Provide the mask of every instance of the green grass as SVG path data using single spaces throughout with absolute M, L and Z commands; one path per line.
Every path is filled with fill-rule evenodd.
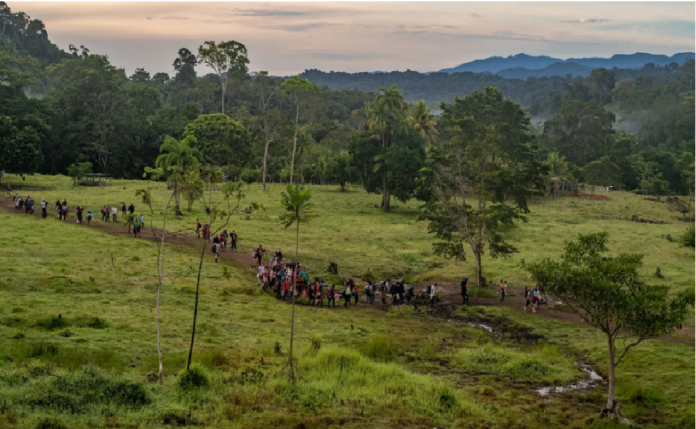
M 604 396 L 593 392 L 564 394 L 545 402 L 530 387 L 567 384 L 584 376 L 574 363 L 581 358 L 606 373 L 606 350 L 602 337 L 589 327 L 563 323 L 510 308 L 471 308 L 475 314 L 503 315 L 547 338 L 542 344 L 503 340 L 465 323 L 450 323 L 405 309 L 384 312 L 369 308 L 335 310 L 296 307 L 296 384 L 289 383 L 287 366 L 291 307 L 259 292 L 252 270 L 223 257 L 217 266 L 207 254 L 201 291 L 194 364 L 207 383 L 193 389 L 177 387 L 187 359 L 196 278 L 165 279 L 161 304 L 164 387 L 152 382 L 157 371 L 155 310 L 157 245 L 127 236 L 116 236 L 62 222 L 0 212 L 0 377 L 0 427 L 210 427 L 221 428 L 314 427 L 447 428 L 600 427 L 595 419 Z M 668 234 L 676 238 L 686 227 L 666 205 L 626 193 L 611 193 L 611 202 L 558 200 L 533 205 L 529 221 L 513 231 L 510 241 L 522 251 L 508 260 L 484 259 L 485 276 L 494 281 L 504 277 L 513 286 L 531 284 L 519 263 L 559 255 L 563 240 L 579 232 L 610 230 L 611 250 L 646 253 L 644 276 L 677 290 L 694 285 L 694 251 L 664 238 Z M 415 221 L 418 203 L 400 204 L 388 215 L 378 210 L 379 197 L 354 188 L 345 194 L 332 187 L 313 186 L 313 197 L 319 217 L 301 229 L 300 254 L 338 262 L 342 274 L 409 275 L 409 280 L 456 280 L 463 275 L 473 277 L 472 262 L 455 262 L 432 256 L 427 225 Z M 694 382 L 694 347 L 683 344 L 649 341 L 632 351 L 617 370 L 618 394 L 625 415 L 643 425 L 668 428 L 693 426 Z M 280 184 L 263 193 L 258 185 L 252 185 L 243 204 L 262 203 L 266 211 L 234 218 L 230 228 L 240 233 L 241 243 L 291 251 L 295 234 L 278 226 Z M 29 176 L 26 182 L 52 189 L 30 192 L 37 199 L 63 199 L 97 209 L 106 203 L 136 202 L 134 192 L 148 183 L 120 181 L 108 189 L 74 188 L 65 177 Z M 168 245 L 165 262 L 168 272 L 184 272 L 199 258 L 196 250 Z M 193 229 L 196 212 L 180 218 L 168 217 L 168 230 Z M 630 214 L 670 223 L 662 225 L 630 223 Z M 166 188 L 160 183 L 154 193 L 155 203 L 163 202 Z M 324 262 L 308 260 L 313 271 L 326 268 Z M 665 277 L 659 280 L 652 274 L 658 265 Z M 112 253 L 118 270 L 111 266 Z

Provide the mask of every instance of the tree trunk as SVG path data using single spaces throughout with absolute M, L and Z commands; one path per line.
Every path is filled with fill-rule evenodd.
M 291 333 L 289 355 L 290 377 L 291 381 L 294 383 L 293 349 L 294 331 L 295 298 L 297 292 L 296 285 L 296 281 L 298 266 L 299 238 L 299 222 L 298 220 L 296 230 L 296 248 L 295 265 L 293 271 L 293 280 L 292 278 L 293 289 L 291 294 L 292 298 L 292 305 L 291 328 Z
M 482 285 L 482 278 L 481 259 L 480 244 L 477 244 L 475 254 L 477 269 L 477 286 L 479 287 L 484 286 L 486 285 Z
M 195 297 L 194 314 L 193 318 L 192 333 L 190 348 L 188 357 L 187 368 L 187 372 L 190 368 L 192 357 L 192 353 L 194 345 L 195 335 L 197 316 L 199 297 L 199 290 L 202 268 L 207 241 L 204 240 L 202 251 L 200 257 L 199 267 L 197 279 L 197 283 Z M 208 207 L 210 207 L 210 202 L 212 198 L 212 178 L 211 181 L 211 186 L 209 192 L 209 200 Z M 209 220 L 208 224 L 212 226 L 212 211 L 209 211 Z
M 175 180 L 174 192 L 175 200 L 175 214 L 178 215 L 182 215 L 182 214 L 180 210 L 180 198 L 178 186 L 178 182 L 179 181 Z
M 692 189 L 691 184 L 690 182 L 688 187 L 689 189 L 689 196 L 687 208 L 687 214 L 690 214 L 691 212 L 690 208 L 691 204 L 692 196 Z
M 266 188 L 267 166 L 267 162 L 268 152 L 270 141 L 267 134 L 266 135 L 266 141 L 264 153 L 263 166 L 263 189 L 265 192 Z
M 608 346 L 609 364 L 608 366 L 609 370 L 607 389 L 608 394 L 607 401 L 605 408 L 611 414 L 615 408 L 614 389 L 614 355 L 615 351 L 611 335 L 607 335 Z
M 291 162 L 291 167 L 290 180 L 289 184 L 292 185 L 293 183 L 294 163 L 296 150 L 297 136 L 298 132 L 299 112 L 299 104 L 297 104 L 297 109 L 295 126 L 295 130 L 293 144 L 293 148 Z
M 225 112 L 225 100 L 226 84 L 223 84 L 222 87 L 222 92 L 221 96 L 222 102 L 222 113 L 224 116 Z

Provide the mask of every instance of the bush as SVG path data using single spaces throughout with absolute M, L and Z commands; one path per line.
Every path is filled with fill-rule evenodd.
M 140 408 L 150 402 L 144 387 L 139 383 L 132 381 L 107 376 L 94 369 L 91 369 L 53 379 L 41 389 L 34 390 L 27 400 L 28 405 L 68 413 L 86 413 L 92 404 Z
M 38 320 L 36 324 L 37 326 L 50 331 L 64 328 L 69 326 L 69 322 L 65 319 L 60 316 L 62 315 L 54 316 L 56 315 L 46 318 Z
M 194 365 L 188 370 L 182 370 L 179 375 L 177 381 L 177 388 L 183 392 L 190 392 L 196 389 L 207 386 L 209 384 L 208 379 L 202 367 Z
M 663 393 L 653 389 L 631 384 L 622 384 L 618 390 L 618 395 L 624 398 L 628 403 L 633 404 L 650 407 L 654 407 L 664 402 L 666 398 Z
M 361 345 L 360 350 L 364 355 L 373 359 L 386 362 L 395 358 L 397 354 L 397 351 L 390 339 L 382 335 L 374 335 L 366 342 Z
M 24 339 L 25 337 L 25 336 L 24 332 L 20 331 L 18 331 L 10 338 L 15 339 Z
M 96 329 L 103 329 L 109 326 L 105 320 L 98 317 L 92 317 L 86 316 L 78 318 L 74 321 L 74 324 L 79 327 L 84 327 Z
M 679 240 L 680 244 L 686 247 L 692 247 L 692 248 L 696 247 L 696 241 L 695 236 L 696 230 L 693 224 L 686 229 L 686 231 L 680 236 Z
M 36 429 L 67 429 L 67 427 L 55 419 L 43 419 L 37 424 Z

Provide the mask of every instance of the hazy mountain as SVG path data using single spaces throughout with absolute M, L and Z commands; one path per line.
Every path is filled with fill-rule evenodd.
M 494 73 L 505 72 L 507 77 L 519 77 L 523 74 L 527 77 L 536 76 L 551 76 L 550 72 L 556 72 L 563 76 L 563 70 L 571 70 L 571 74 L 585 75 L 590 72 L 585 72 L 577 66 L 589 67 L 590 69 L 602 67 L 609 69 L 613 68 L 630 69 L 640 68 L 649 63 L 662 66 L 675 62 L 681 64 L 688 58 L 695 58 L 695 53 L 679 53 L 671 56 L 642 53 L 629 54 L 631 55 L 619 54 L 615 55 L 610 58 L 570 58 L 566 60 L 544 56 L 533 56 L 522 54 L 505 57 L 493 57 L 481 60 L 477 60 L 459 65 L 453 68 L 443 69 L 439 72 L 452 73 L 459 72 Z M 560 65 L 555 68 L 541 72 L 545 68 L 559 63 L 564 64 L 572 63 L 576 65 L 566 69 Z M 529 71 L 536 70 L 540 73 L 525 72 L 523 68 Z
M 540 77 L 563 76 L 569 74 L 574 77 L 579 76 L 587 76 L 594 68 L 592 67 L 571 62 L 557 62 L 546 67 L 535 70 L 519 67 L 502 70 L 496 73 L 498 75 L 510 79 L 526 79 L 530 77 Z
M 531 56 L 523 53 L 514 56 L 502 57 L 497 56 L 481 60 L 475 60 L 471 62 L 462 64 L 453 68 L 443 69 L 439 72 L 451 73 L 460 72 L 469 72 L 480 73 L 485 72 L 496 73 L 502 70 L 512 68 L 541 69 L 557 62 L 563 62 L 563 60 L 546 56 Z

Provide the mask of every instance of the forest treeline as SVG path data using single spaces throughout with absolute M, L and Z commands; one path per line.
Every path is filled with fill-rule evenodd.
M 524 127 L 536 148 L 533 156 L 549 167 L 547 180 L 575 181 L 630 190 L 654 195 L 689 194 L 693 187 L 694 132 L 694 61 L 660 67 L 649 64 L 639 70 L 596 69 L 586 77 L 508 79 L 488 74 L 461 73 L 424 75 L 414 72 L 375 74 L 322 73 L 313 69 L 290 79 L 249 71 L 246 47 L 239 42 L 207 42 L 196 50 L 184 48 L 172 53 L 172 73 L 152 73 L 140 68 L 128 75 L 105 55 L 92 54 L 87 47 L 70 45 L 68 53 L 51 44 L 42 22 L 1 4 L 0 58 L 0 168 L 13 173 L 82 174 L 89 170 L 126 178 L 141 178 L 146 167 L 154 167 L 159 156 L 184 146 L 195 149 L 199 161 L 220 166 L 228 176 L 246 181 L 286 181 L 322 183 L 362 183 L 367 191 L 381 193 L 387 209 L 391 196 L 404 200 L 418 196 L 417 180 L 434 147 L 445 147 L 459 131 L 451 118 L 441 123 L 435 112 L 446 111 L 460 99 L 484 93 L 487 87 L 496 87 L 502 96 L 518 103 L 534 120 Z M 430 100 L 447 100 L 432 111 Z

